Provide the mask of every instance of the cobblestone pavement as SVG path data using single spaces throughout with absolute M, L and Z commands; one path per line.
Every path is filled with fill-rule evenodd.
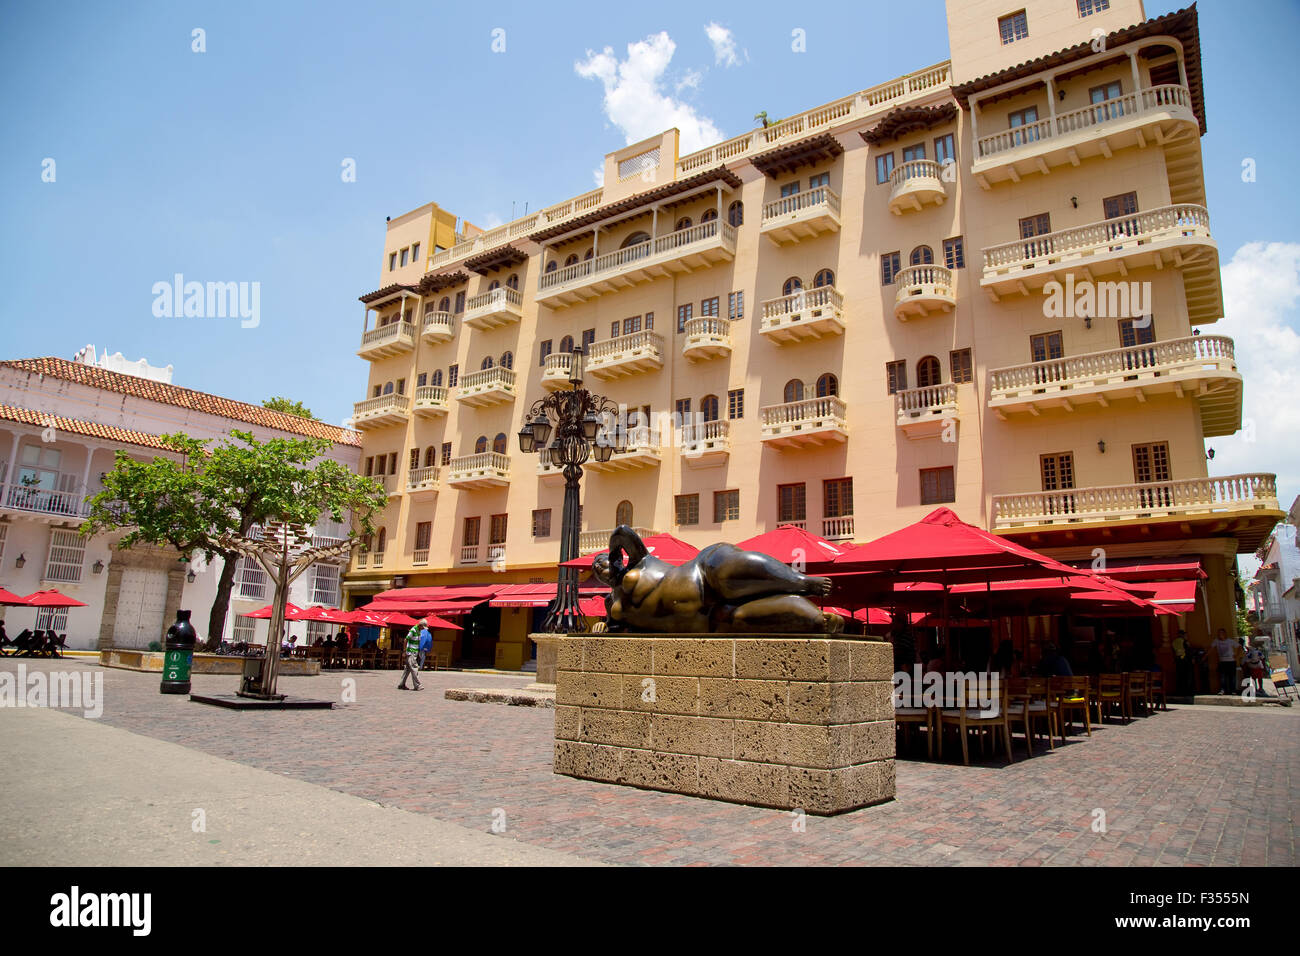
M 159 676 L 105 668 L 105 724 L 488 833 L 504 818 L 505 837 L 606 862 L 627 864 L 1182 865 L 1296 865 L 1300 789 L 1300 708 L 1175 707 L 1124 726 L 1113 723 L 1030 760 L 1018 744 L 1016 763 L 975 765 L 899 760 L 897 801 L 832 818 L 807 817 L 801 833 L 790 813 L 565 778 L 551 773 L 553 710 L 444 700 L 448 687 L 520 687 L 530 679 L 449 673 L 425 674 L 420 693 L 397 691 L 398 672 L 329 673 L 313 678 L 285 678 L 280 688 L 294 695 L 339 699 L 345 677 L 355 677 L 355 701 L 327 711 L 235 712 L 158 694 Z M 206 693 L 232 693 L 236 677 L 198 675 L 193 689 Z M 28 667 L 79 669 L 90 664 L 26 661 Z M 1105 832 L 1093 832 L 1098 810 L 1104 812 Z M 17 662 L 6 658 L 0 668 L 14 671 Z

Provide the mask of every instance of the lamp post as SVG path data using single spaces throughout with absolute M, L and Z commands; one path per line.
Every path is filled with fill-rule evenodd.
M 526 454 L 538 453 L 546 456 L 551 464 L 562 467 L 565 487 L 561 524 L 561 542 L 556 599 L 549 608 L 541 630 L 550 633 L 571 633 L 585 629 L 585 618 L 579 610 L 578 571 L 562 564 L 579 556 L 579 512 L 582 465 L 592 457 L 603 462 L 624 449 L 622 429 L 608 427 L 617 420 L 618 408 L 611 400 L 583 388 L 585 349 L 580 346 L 573 349 L 568 389 L 555 392 L 533 403 L 518 434 L 520 451 Z

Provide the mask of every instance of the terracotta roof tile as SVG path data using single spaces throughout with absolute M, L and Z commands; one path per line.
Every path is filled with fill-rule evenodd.
M 0 420 L 10 421 L 42 428 L 53 427 L 58 431 L 106 440 L 118 443 L 161 449 L 166 448 L 158 436 L 120 427 L 55 416 L 48 413 L 0 403 Z
M 77 383 L 82 385 L 226 418 L 249 424 L 302 436 L 326 439 L 341 445 L 360 446 L 359 432 L 315 420 L 292 415 L 198 391 L 54 357 L 37 358 L 0 361 L 0 366 Z

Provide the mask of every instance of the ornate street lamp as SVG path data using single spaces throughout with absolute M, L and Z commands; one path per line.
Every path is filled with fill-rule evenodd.
M 608 398 L 594 394 L 583 387 L 585 349 L 580 346 L 573 348 L 568 390 L 556 391 L 533 403 L 518 434 L 520 451 L 526 454 L 537 452 L 547 455 L 551 464 L 562 468 L 565 482 L 558 575 L 557 596 L 549 609 L 541 630 L 551 633 L 571 633 L 586 629 L 586 620 L 579 610 L 578 569 L 562 567 L 563 563 L 579 556 L 579 506 L 582 465 L 592 457 L 603 463 L 624 450 L 622 430 L 617 427 L 618 407 Z

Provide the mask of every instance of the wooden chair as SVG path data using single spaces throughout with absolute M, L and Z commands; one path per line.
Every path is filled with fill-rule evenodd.
M 1030 721 L 1029 707 L 1032 699 L 1029 693 L 1029 681 L 1025 678 L 1006 678 L 1008 701 L 1008 719 L 1013 724 L 1019 720 L 1023 728 L 1028 756 L 1032 756 L 1032 729 Z
M 1168 711 L 1164 682 L 1164 671 L 1151 671 L 1148 678 L 1148 691 L 1153 709 Z
M 1051 706 L 1050 687 L 1048 679 L 1043 677 L 1026 678 L 1027 686 L 1027 717 L 1032 731 L 1034 721 L 1043 720 L 1046 724 L 1046 739 L 1050 750 L 1054 750 L 1054 738 L 1057 713 Z
M 1096 677 L 1097 684 L 1092 693 L 1092 698 L 1097 710 L 1098 725 L 1104 724 L 1106 715 L 1113 709 L 1117 710 L 1124 723 L 1129 721 L 1125 677 L 1121 674 L 1101 674 Z
M 933 758 L 935 730 L 934 721 L 934 708 L 895 706 L 894 710 L 896 727 L 896 731 L 901 730 L 905 748 L 909 743 L 911 726 L 922 726 L 925 730 L 927 757 Z
M 440 653 L 435 655 L 436 662 L 436 669 L 441 670 L 446 670 L 450 669 L 450 653 Z
M 345 666 L 349 668 L 358 668 L 362 666 L 363 662 L 363 654 L 361 648 L 349 647 L 346 653 Z
M 969 766 L 968 731 L 990 729 L 996 734 L 1000 727 L 1009 763 L 1014 761 L 1011 746 L 1008 689 L 1004 681 L 998 680 L 998 694 L 990 711 L 986 713 L 979 699 L 979 689 L 969 684 L 958 684 L 956 699 L 938 711 L 938 753 L 942 759 L 943 737 L 943 728 L 948 725 L 956 727 L 960 736 L 964 764 Z
M 1144 671 L 1136 671 L 1125 674 L 1126 700 L 1129 718 L 1133 716 L 1139 704 L 1142 710 L 1142 716 L 1146 716 L 1149 711 L 1150 698 L 1148 688 L 1148 673 Z
M 1050 708 L 1053 707 L 1058 730 L 1063 744 L 1065 743 L 1065 730 L 1068 717 L 1073 714 L 1081 714 L 1087 735 L 1091 736 L 1090 718 L 1089 679 L 1085 676 L 1054 676 L 1049 679 Z

